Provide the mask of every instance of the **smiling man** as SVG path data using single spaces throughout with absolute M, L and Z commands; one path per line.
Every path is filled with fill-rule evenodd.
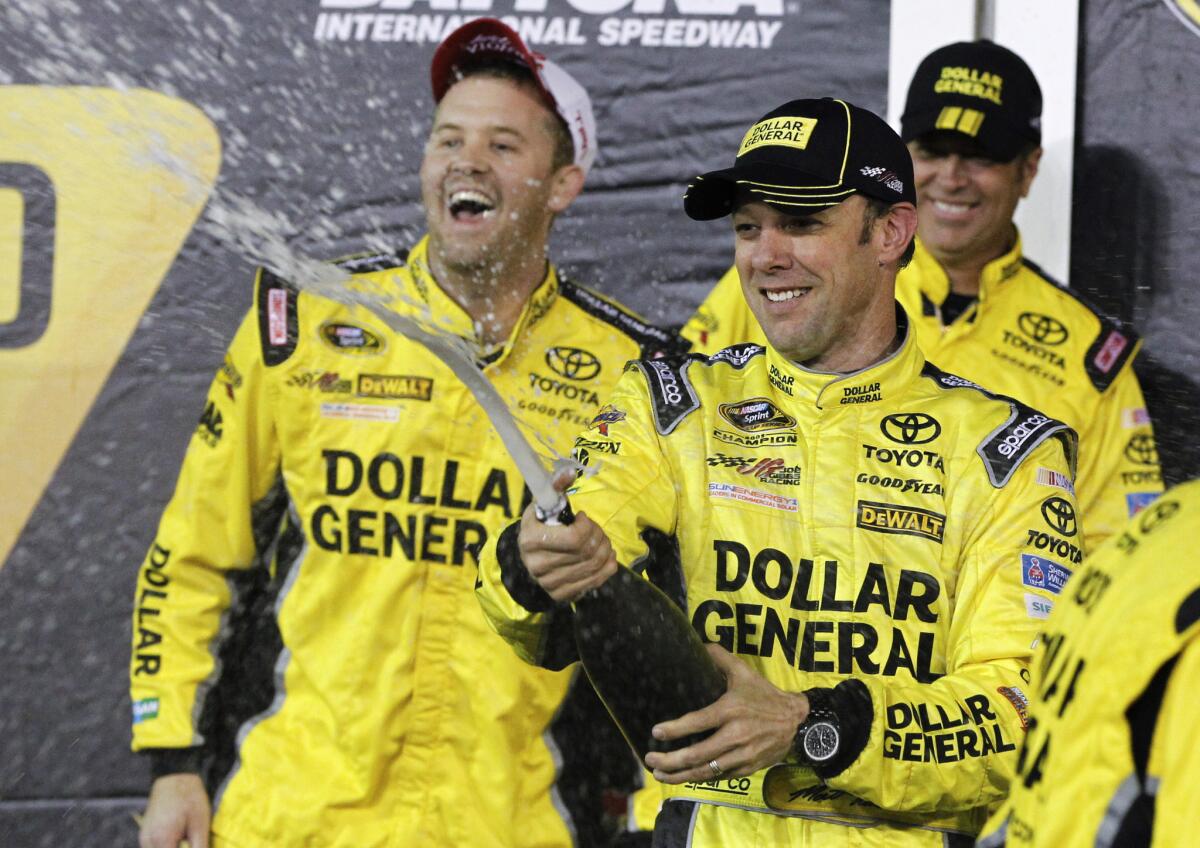
M 1042 96 L 1033 72 L 1017 54 L 990 41 L 956 43 L 934 51 L 919 65 L 909 89 L 900 132 L 913 155 L 919 235 L 914 260 L 898 276 L 895 294 L 910 316 L 918 343 L 930 362 L 1041 409 L 1071 425 L 1081 435 L 1078 482 L 1087 548 L 1094 547 L 1162 491 L 1162 478 L 1150 420 L 1132 363 L 1141 343 L 1136 334 L 1051 278 L 1022 254 L 1020 237 L 1012 219 L 1019 202 L 1027 195 L 1040 163 Z M 682 331 L 698 350 L 711 353 L 736 342 L 761 342 L 764 338 L 753 313 L 743 305 L 736 268 L 728 271 Z
M 138 577 L 131 672 L 135 749 L 147 753 L 155 777 L 140 839 L 143 848 L 282 846 L 523 846 L 545 848 L 606 845 L 616 824 L 604 817 L 605 791 L 633 788 L 638 767 L 582 679 L 524 666 L 488 628 L 472 596 L 478 552 L 524 506 L 524 483 L 479 404 L 444 363 L 368 315 L 298 289 L 264 269 L 256 278 L 256 305 L 241 325 L 211 389 L 171 502 Z M 482 18 L 453 33 L 433 55 L 432 82 L 437 109 L 419 173 L 429 235 L 406 252 L 355 257 L 338 263 L 356 286 L 386 296 L 394 310 L 464 339 L 481 369 L 513 403 L 526 435 L 565 453 L 630 359 L 675 346 L 674 338 L 591 291 L 564 280 L 546 258 L 551 223 L 577 196 L 595 156 L 596 132 L 588 95 L 562 68 L 529 52 L 514 32 L 495 20 Z
M 604 445 L 605 464 L 569 491 L 578 517 L 570 526 L 545 526 L 529 510 L 481 554 L 479 598 L 494 627 L 528 660 L 554 667 L 574 658 L 569 603 L 628 566 L 672 588 L 726 676 L 727 692 L 712 705 L 653 728 L 660 741 L 711 731 L 709 737 L 674 752 L 648 754 L 646 763 L 669 788 L 653 834 L 659 848 L 798 845 L 921 846 L 971 845 L 989 806 L 1002 798 L 1017 765 L 1029 652 L 1065 572 L 1039 570 L 1044 547 L 1061 541 L 1073 567 L 1079 556 L 1071 482 L 1074 435 L 1065 424 L 926 364 L 893 294 L 897 271 L 910 255 L 916 222 L 911 158 L 903 142 L 880 118 L 843 100 L 794 100 L 767 114 L 746 133 L 733 166 L 696 177 L 684 198 L 686 214 L 704 221 L 731 215 L 741 292 L 769 343 L 633 364 L 581 443 Z

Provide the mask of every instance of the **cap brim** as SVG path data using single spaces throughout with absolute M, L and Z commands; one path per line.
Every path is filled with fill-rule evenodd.
M 694 220 L 713 220 L 733 213 L 739 189 L 743 189 L 755 198 L 791 215 L 810 214 L 837 205 L 858 190 L 849 184 L 831 185 L 829 179 L 817 176 L 801 170 L 776 164 L 751 162 L 700 175 L 690 183 L 684 197 L 684 212 Z
M 999 161 L 1010 161 L 1031 144 L 1036 145 L 1040 142 L 1029 134 L 1023 134 L 1008 121 L 1002 113 L 990 112 L 985 115 L 983 124 L 974 136 L 955 127 L 939 126 L 938 121 L 945 106 L 940 106 L 936 109 L 902 115 L 901 123 L 901 137 L 906 144 L 932 132 L 954 133 L 974 142 L 989 156 Z

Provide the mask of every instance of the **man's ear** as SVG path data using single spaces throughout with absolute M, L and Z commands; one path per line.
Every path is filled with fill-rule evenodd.
M 585 174 L 582 168 L 574 163 L 560 168 L 551 178 L 551 190 L 548 202 L 548 207 L 553 213 L 558 214 L 566 210 L 583 189 Z
M 900 259 L 915 235 L 917 228 L 917 213 L 914 204 L 901 201 L 890 206 L 887 213 L 876 220 L 876 231 L 880 250 L 879 259 L 881 264 L 889 264 Z
M 1037 174 L 1041 158 L 1043 154 L 1043 148 L 1038 147 L 1026 155 L 1022 163 L 1019 177 L 1021 181 L 1021 198 L 1027 197 L 1033 181 Z

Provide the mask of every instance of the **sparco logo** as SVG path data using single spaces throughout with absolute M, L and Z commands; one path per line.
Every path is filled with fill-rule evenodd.
M 924 444 L 932 441 L 941 435 L 941 427 L 937 420 L 925 413 L 900 413 L 886 416 L 882 421 L 880 427 L 882 433 L 891 440 L 903 444 Z
M 648 364 L 655 371 L 661 390 L 668 403 L 673 404 L 678 404 L 682 402 L 682 392 L 676 375 L 672 369 L 663 362 L 651 360 Z
M 1042 502 L 1041 513 L 1048 526 L 1065 536 L 1070 537 L 1076 535 L 1077 529 L 1076 515 L 1074 508 L 1070 502 L 1060 497 L 1051 497 Z
M 1030 437 L 1034 435 L 1039 427 L 1051 420 L 1042 414 L 1034 414 L 1016 426 L 1004 439 L 998 446 L 999 453 L 1006 458 L 1010 458 L 1018 452 Z
M 1125 457 L 1131 462 L 1141 465 L 1158 465 L 1159 459 L 1153 437 L 1147 434 L 1135 434 L 1128 442 L 1124 450 Z
M 1038 343 L 1053 346 L 1061 344 L 1067 340 L 1069 334 L 1065 326 L 1053 317 L 1031 312 L 1025 312 L 1018 317 L 1018 327 L 1026 335 Z
M 545 355 L 545 362 L 555 372 L 568 379 L 580 381 L 591 380 L 601 372 L 601 364 L 595 355 L 588 351 L 573 347 L 557 346 L 549 349 Z

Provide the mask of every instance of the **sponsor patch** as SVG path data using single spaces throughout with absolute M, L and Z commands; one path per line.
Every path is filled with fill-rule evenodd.
M 209 401 L 206 405 L 198 422 L 197 433 L 210 447 L 216 447 L 223 435 L 223 416 L 213 401 Z
M 750 434 L 736 433 L 719 429 L 713 429 L 714 438 L 727 443 L 752 448 L 768 446 L 780 446 L 797 445 L 799 436 L 793 432 Z
M 878 381 L 870 384 L 843 387 L 843 396 L 840 401 L 841 405 L 876 402 L 882 400 L 881 385 Z
M 271 288 L 268 292 L 268 343 L 274 346 L 283 345 L 288 342 L 287 323 L 288 299 L 288 290 L 280 288 Z
M 1010 702 L 1016 711 L 1020 720 L 1022 729 L 1027 729 L 1028 711 L 1029 704 L 1027 696 L 1018 687 L 998 687 L 997 691 Z
M 1024 593 L 1024 601 L 1026 610 L 1029 617 L 1037 619 L 1047 619 L 1053 608 L 1053 602 L 1040 596 L 1029 593 Z
M 406 375 L 360 374 L 357 380 L 357 396 L 390 399 L 411 399 L 429 401 L 432 395 L 433 379 L 424 377 Z
M 920 508 L 859 500 L 857 506 L 856 525 L 863 529 L 884 533 L 916 536 L 942 543 L 944 533 L 945 515 Z
M 1066 326 L 1056 319 L 1050 316 L 1031 312 L 1025 312 L 1018 317 L 1018 326 L 1021 332 L 1036 342 L 1046 345 L 1055 346 L 1060 345 L 1068 339 L 1069 335 Z
M 597 441 L 588 439 L 581 437 L 576 437 L 574 444 L 575 447 L 589 449 L 601 453 L 618 454 L 622 443 L 611 441 Z
M 1069 537 L 1076 536 L 1077 530 L 1076 511 L 1069 500 L 1055 496 L 1043 501 L 1041 507 L 1042 516 L 1048 526 L 1063 536 Z
M 545 362 L 554 372 L 568 379 L 580 381 L 585 381 L 595 378 L 601 372 L 601 364 L 598 358 L 589 351 L 579 348 L 564 346 L 558 346 L 548 349 L 545 355 Z
M 1144 406 L 1139 408 L 1126 408 L 1121 410 L 1121 416 L 1122 426 L 1128 429 L 1148 425 L 1152 422 L 1147 409 Z
M 783 511 L 794 512 L 798 511 L 798 500 L 732 484 L 715 482 L 709 482 L 708 487 L 709 496 L 714 498 L 729 499 Z
M 1124 450 L 1124 454 L 1127 460 L 1138 465 L 1159 465 L 1159 459 L 1156 446 L 1153 437 L 1145 433 L 1137 433 L 1130 438 Z
M 732 346 L 721 350 L 708 358 L 709 363 L 720 362 L 725 362 L 737 369 L 741 369 L 756 356 L 764 353 L 764 348 L 755 344 L 745 344 Z M 714 317 L 711 329 L 715 330 L 718 326 Z
M 1054 594 L 1059 594 L 1069 578 L 1074 574 L 1072 570 L 1052 560 L 1030 554 L 1021 554 L 1022 583 L 1028 587 L 1046 590 Z
M 1151 492 L 1139 492 L 1135 493 L 1128 493 L 1126 497 L 1129 517 L 1131 517 L 1137 514 L 1147 507 L 1159 497 L 1159 493 Z
M 381 337 L 361 326 L 339 322 L 327 322 L 321 326 L 319 333 L 323 341 L 332 348 L 340 352 L 357 355 L 371 355 L 380 353 L 387 347 Z
M 924 444 L 935 440 L 941 433 L 941 424 L 930 415 L 923 413 L 900 413 L 886 416 L 881 420 L 880 428 L 883 435 L 893 442 L 904 444 Z
M 616 408 L 612 404 L 607 404 L 601 408 L 599 413 L 592 419 L 587 428 L 589 430 L 597 430 L 602 436 L 609 436 L 609 426 L 618 422 L 626 419 L 626 413 Z
M 1111 370 L 1118 359 L 1129 343 L 1128 338 L 1115 329 L 1110 331 L 1094 358 L 1094 364 L 1099 371 L 1106 374 Z
M 737 155 L 739 157 L 761 146 L 782 146 L 805 150 L 817 122 L 815 118 L 784 116 L 761 121 L 750 128 L 743 138 Z
M 367 404 L 343 403 L 322 403 L 320 407 L 320 414 L 322 418 L 351 420 L 394 422 L 399 420 L 400 412 L 396 407 Z
M 796 426 L 796 419 L 786 414 L 766 398 L 756 397 L 734 403 L 720 404 L 718 408 L 719 414 L 727 421 L 739 429 L 748 432 L 755 432 L 790 428 Z
M 1036 482 L 1041 485 L 1057 488 L 1067 492 L 1073 496 L 1075 495 L 1075 488 L 1069 476 L 1060 472 L 1042 467 L 1037 468 Z
M 243 378 L 228 354 L 224 358 L 223 363 L 218 372 L 217 379 L 224 387 L 227 395 L 230 400 L 236 400 L 235 393 L 243 384 Z
M 147 698 L 134 701 L 132 705 L 132 723 L 136 725 L 146 721 L 154 719 L 158 717 L 160 708 L 160 702 L 159 698 Z

